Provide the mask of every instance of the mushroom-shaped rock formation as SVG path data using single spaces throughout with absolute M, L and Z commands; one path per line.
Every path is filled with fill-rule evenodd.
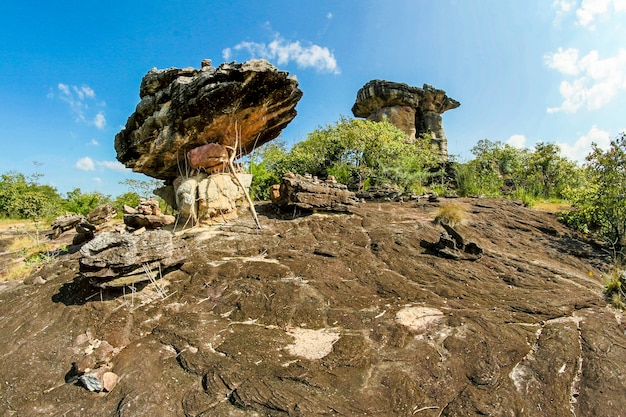
M 447 158 L 447 139 L 443 128 L 441 114 L 448 110 L 459 107 L 460 103 L 446 95 L 445 91 L 438 89 L 426 84 L 422 88 L 410 86 L 406 84 L 381 80 L 372 80 L 365 84 L 358 92 L 352 111 L 355 116 L 375 121 L 382 121 L 385 117 L 393 124 L 406 133 L 412 140 L 421 134 L 427 133 L 432 135 L 433 142 L 438 146 L 440 155 Z
M 140 102 L 128 120 L 126 126 L 115 138 L 116 158 L 127 167 L 152 177 L 172 182 L 176 177 L 187 175 L 185 159 L 188 152 L 198 147 L 212 143 L 231 147 L 238 135 L 238 157 L 247 154 L 255 148 L 277 137 L 283 129 L 296 115 L 295 107 L 302 95 L 296 79 L 284 71 L 280 71 L 265 60 L 253 60 L 239 64 L 235 63 L 224 63 L 216 68 L 211 66 L 210 60 L 203 60 L 201 69 L 188 68 L 152 69 L 143 77 L 140 88 Z

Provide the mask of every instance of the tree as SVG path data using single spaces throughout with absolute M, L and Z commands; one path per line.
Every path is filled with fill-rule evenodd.
M 61 198 L 54 187 L 47 185 L 38 185 L 37 181 L 40 176 L 37 176 L 30 180 L 26 179 L 25 175 L 16 171 L 10 171 L 3 174 L 0 178 L 0 216 L 14 218 L 27 218 L 31 219 L 35 218 L 49 218 L 55 216 L 60 211 L 61 203 Z
M 561 218 L 564 222 L 580 229 L 594 232 L 611 244 L 615 255 L 623 258 L 626 245 L 626 132 L 622 132 L 621 136 L 611 142 L 608 150 L 603 150 L 594 143 L 592 147 L 592 151 L 586 158 L 585 167 L 586 185 L 568 189 L 567 193 L 571 200 L 575 210 L 563 214 Z
M 518 149 L 510 145 L 485 139 L 479 141 L 472 151 L 475 156 L 470 162 L 457 166 L 457 181 L 461 195 L 483 194 L 490 196 L 501 196 L 504 180 L 511 179 L 514 185 L 511 195 L 517 198 L 529 199 L 544 198 L 563 198 L 563 192 L 568 187 L 575 187 L 581 184 L 582 178 L 582 172 L 579 166 L 561 155 L 559 146 L 554 143 L 538 142 L 533 150 L 523 149 Z
M 569 160 L 561 155 L 560 147 L 554 143 L 548 143 L 540 142 L 535 145 L 534 151 L 528 154 L 521 177 L 521 182 L 534 196 L 544 198 L 563 198 L 563 191 L 568 187 L 575 187 L 579 185 L 582 176 L 578 166 L 575 162 Z
M 259 200 L 267 200 L 269 197 L 269 191 L 271 186 L 280 182 L 282 174 L 286 172 L 284 166 L 287 154 L 284 143 L 279 141 L 273 141 L 253 151 L 249 156 L 249 173 L 253 175 L 251 187 L 250 191 L 253 198 Z
M 127 179 L 119 183 L 125 185 L 133 192 L 137 194 L 142 198 L 148 199 L 154 195 L 154 190 L 158 188 L 163 186 L 163 181 L 157 179 L 151 178 L 147 180 Z
M 133 208 L 138 206 L 140 202 L 140 196 L 136 192 L 127 192 L 121 195 L 117 196 L 114 202 L 113 201 L 113 205 L 117 210 L 120 216 L 123 212 L 123 208 L 125 205 Z
M 65 205 L 66 210 L 73 213 L 86 215 L 97 207 L 110 202 L 110 198 L 109 197 L 98 192 L 83 193 L 79 188 L 75 188 L 75 189 L 67 193 L 67 199 Z
M 431 169 L 438 166 L 441 161 L 429 137 L 422 138 L 410 142 L 405 133 L 387 121 L 379 122 L 342 117 L 337 123 L 316 130 L 308 134 L 307 139 L 298 143 L 286 154 L 274 153 L 274 158 L 267 166 L 271 172 L 276 172 L 279 179 L 286 171 L 302 174 L 309 173 L 324 179 L 331 174 L 340 182 L 346 184 L 352 189 L 362 189 L 372 185 L 395 185 L 403 191 L 408 191 L 423 185 Z
M 520 180 L 522 169 L 527 157 L 528 151 L 518 149 L 510 145 L 497 141 L 482 139 L 471 150 L 475 158 L 467 163 L 456 165 L 457 183 L 460 195 L 484 195 L 493 197 L 502 195 L 502 187 L 505 179 L 512 179 L 516 184 Z

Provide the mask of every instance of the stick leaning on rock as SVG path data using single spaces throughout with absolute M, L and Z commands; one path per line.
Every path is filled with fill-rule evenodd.
M 235 170 L 234 164 L 234 160 L 236 156 L 237 152 L 237 148 L 239 140 L 240 131 L 235 124 L 235 129 L 236 133 L 234 146 L 225 146 L 229 153 L 228 163 L 231 174 L 237 185 L 241 187 L 248 203 L 257 227 L 258 229 L 262 229 L 253 203 L 248 190 L 243 184 L 240 180 Z

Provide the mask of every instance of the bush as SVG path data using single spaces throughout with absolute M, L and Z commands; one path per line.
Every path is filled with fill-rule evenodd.
M 332 175 L 353 190 L 361 190 L 368 186 L 394 186 L 403 191 L 412 191 L 420 188 L 429 177 L 429 171 L 442 162 L 428 136 L 409 142 L 406 134 L 387 121 L 375 122 L 342 117 L 337 123 L 312 131 L 304 141 L 298 143 L 287 153 L 282 146 L 267 145 L 251 158 L 250 172 L 261 177 L 253 180 L 253 191 L 256 196 L 266 194 L 269 182 L 276 183 L 288 170 L 302 175 L 308 173 L 323 178 Z
M 79 188 L 75 188 L 75 189 L 67 193 L 67 199 L 65 203 L 65 208 L 67 212 L 78 214 L 86 215 L 97 207 L 110 202 L 110 198 L 98 192 L 83 193 Z
M 620 137 L 612 142 L 606 152 L 593 143 L 591 153 L 586 157 L 585 170 L 586 184 L 581 186 L 568 188 L 565 193 L 572 203 L 574 210 L 563 214 L 560 218 L 563 222 L 577 229 L 594 233 L 606 241 L 612 246 L 615 257 L 625 258 L 624 249 L 626 245 L 626 133 L 622 133 Z

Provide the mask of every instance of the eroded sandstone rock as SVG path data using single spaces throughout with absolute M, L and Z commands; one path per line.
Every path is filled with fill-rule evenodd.
M 356 117 L 361 117 L 376 121 L 381 121 L 386 118 L 393 124 L 406 133 L 412 140 L 421 134 L 431 134 L 433 142 L 438 146 L 441 156 L 447 158 L 447 139 L 443 127 L 441 115 L 446 111 L 460 106 L 459 102 L 447 96 L 445 91 L 438 89 L 426 84 L 422 88 L 410 86 L 408 84 L 381 80 L 372 80 L 364 85 L 357 93 L 357 98 L 351 110 Z
M 144 76 L 140 88 L 140 101 L 134 113 L 130 116 L 124 129 L 116 135 L 115 144 L 118 160 L 134 171 L 143 173 L 152 177 L 172 181 L 190 168 L 185 159 L 186 155 L 194 149 L 211 143 L 234 146 L 235 136 L 240 137 L 237 151 L 240 156 L 277 137 L 281 131 L 296 115 L 295 107 L 302 95 L 297 80 L 284 71 L 280 71 L 265 60 L 252 60 L 244 63 L 225 63 L 216 68 L 204 61 L 201 69 L 188 68 L 152 69 Z
M 178 210 L 181 224 L 189 223 L 194 224 L 198 222 L 205 223 L 227 220 L 237 217 L 237 208 L 246 205 L 244 191 L 237 183 L 231 174 L 218 174 L 208 175 L 203 172 L 186 178 L 181 177 L 174 181 L 175 199 L 175 206 Z M 244 187 L 249 190 L 253 175 L 239 173 L 237 176 Z
M 150 230 L 138 235 L 115 232 L 106 232 L 100 234 L 81 248 L 79 266 L 82 276 L 88 277 L 95 286 L 104 287 L 127 285 L 137 282 L 150 280 L 151 278 L 147 271 L 163 270 L 184 263 L 188 253 L 185 242 L 177 238 L 171 232 L 160 230 Z
M 314 210 L 344 212 L 349 212 L 352 206 L 356 206 L 358 203 L 354 193 L 348 190 L 346 185 L 338 184 L 334 178 L 323 181 L 309 175 L 303 176 L 289 172 L 284 176 L 280 185 L 273 187 L 270 193 L 270 197 L 273 203 L 279 207 L 295 207 L 307 210 Z

